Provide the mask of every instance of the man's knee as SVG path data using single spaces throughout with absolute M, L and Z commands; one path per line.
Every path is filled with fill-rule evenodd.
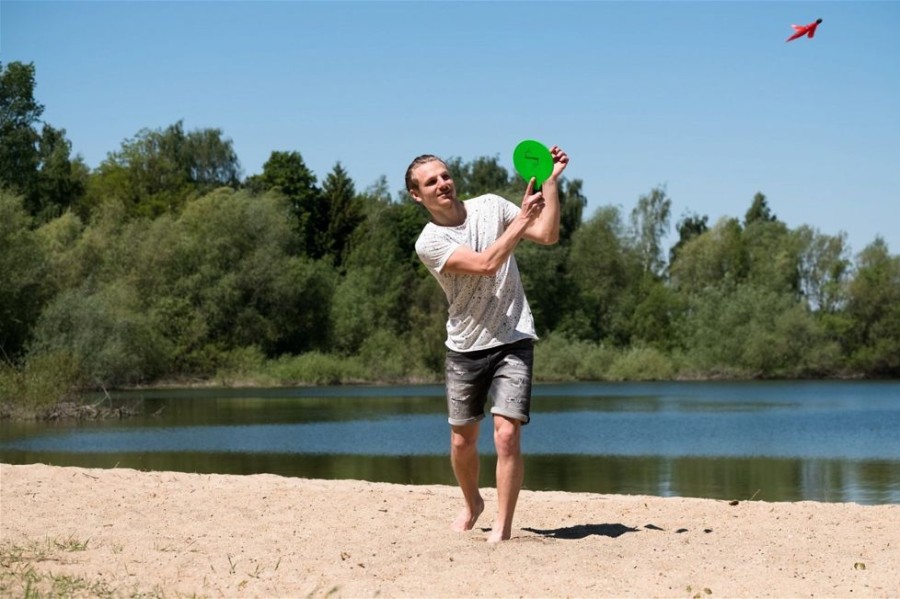
M 516 420 L 500 417 L 496 417 L 494 436 L 495 448 L 499 455 L 506 456 L 520 453 L 521 424 Z
M 478 437 L 478 428 L 473 426 L 459 427 L 455 426 L 451 428 L 451 448 L 456 451 L 463 451 L 472 450 L 477 447 Z

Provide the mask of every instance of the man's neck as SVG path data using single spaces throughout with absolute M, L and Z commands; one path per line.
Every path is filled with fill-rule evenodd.
M 439 213 L 431 213 L 431 221 L 436 225 L 446 227 L 453 227 L 461 225 L 466 221 L 467 213 L 465 206 L 461 200 L 455 200 L 450 208 Z

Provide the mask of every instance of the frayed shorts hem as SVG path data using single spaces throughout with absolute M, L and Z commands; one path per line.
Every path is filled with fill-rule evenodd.
M 448 418 L 448 423 L 452 426 L 463 426 L 475 424 L 479 422 L 484 419 L 485 415 L 481 414 L 482 415 L 476 417 L 463 420 L 459 419 Z
M 523 426 L 530 422 L 530 417 L 522 414 L 505 411 L 497 408 L 491 408 L 491 414 L 502 416 L 521 422 Z M 481 421 L 485 418 L 484 414 L 471 419 L 461 420 L 448 418 L 448 423 L 452 426 L 463 426 L 475 424 Z
M 496 415 L 503 416 L 511 419 L 520 421 L 523 426 L 529 423 L 531 417 L 528 415 L 513 412 L 494 407 L 491 410 L 491 414 Z

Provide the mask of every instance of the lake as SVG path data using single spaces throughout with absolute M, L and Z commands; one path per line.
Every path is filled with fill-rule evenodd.
M 900 503 L 900 382 L 690 382 L 535 384 L 531 423 L 524 428 L 525 489 L 773 501 L 813 500 L 870 504 Z M 94 467 L 238 474 L 265 473 L 321 479 L 356 479 L 407 484 L 455 484 L 448 460 L 449 439 L 443 385 L 357 386 L 260 389 L 204 389 L 128 391 L 112 394 L 112 402 L 136 407 L 141 415 L 129 419 L 71 423 L 0 422 L 0 462 L 17 464 L 40 463 Z M 493 486 L 494 455 L 489 419 L 481 428 L 482 485 Z

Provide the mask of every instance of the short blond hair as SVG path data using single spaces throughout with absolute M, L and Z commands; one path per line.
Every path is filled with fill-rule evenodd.
M 406 189 L 410 192 L 418 190 L 418 181 L 414 179 L 413 172 L 417 167 L 432 161 L 436 161 L 440 162 L 446 166 L 446 164 L 440 157 L 430 154 L 424 154 L 415 158 L 410 164 L 406 171 L 405 179 Z

